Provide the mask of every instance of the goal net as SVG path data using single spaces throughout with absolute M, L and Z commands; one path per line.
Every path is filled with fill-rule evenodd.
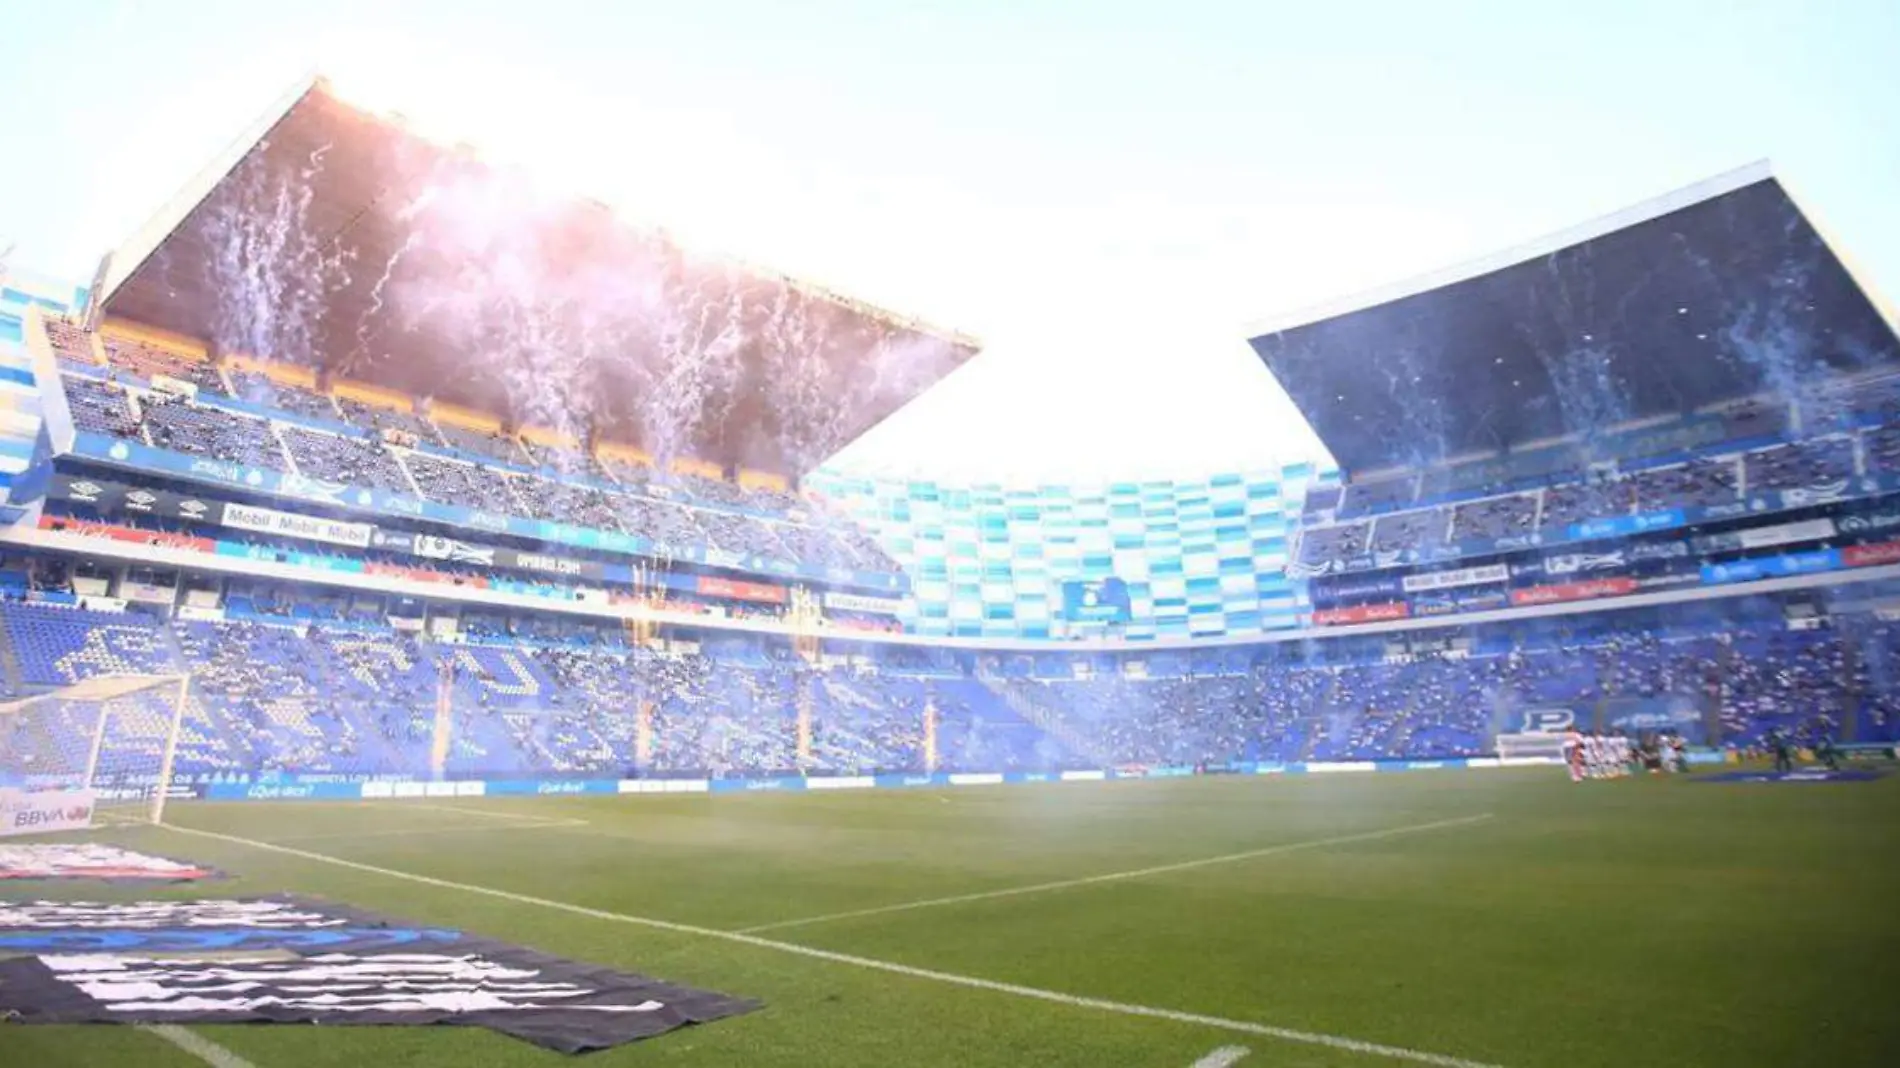
M 90 806 L 120 822 L 162 822 L 190 693 L 190 676 L 181 674 L 105 675 L 0 704 L 0 792 L 12 792 L 16 798 L 65 793 L 77 802 L 82 792 Z M 35 829 L 63 829 L 52 827 L 0 827 L 0 835 Z

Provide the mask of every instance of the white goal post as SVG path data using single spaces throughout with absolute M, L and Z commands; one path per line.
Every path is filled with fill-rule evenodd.
M 52 791 L 87 792 L 94 808 L 110 808 L 134 821 L 162 822 L 190 693 L 190 674 L 114 674 L 95 677 L 0 704 L 0 789 L 26 795 Z

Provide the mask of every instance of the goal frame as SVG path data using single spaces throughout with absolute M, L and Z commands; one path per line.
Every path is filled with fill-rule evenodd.
M 148 804 L 148 822 L 157 825 L 162 823 L 173 777 L 178 743 L 191 692 L 191 673 L 118 673 L 95 676 L 58 688 L 0 704 L 0 719 L 25 713 L 37 704 L 58 700 L 96 702 L 100 708 L 89 739 L 87 759 L 79 789 L 93 790 L 111 716 L 108 702 L 141 692 L 175 686 L 157 777 Z

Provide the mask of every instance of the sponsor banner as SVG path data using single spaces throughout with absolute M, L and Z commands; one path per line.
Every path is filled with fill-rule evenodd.
M 120 583 L 119 593 L 122 600 L 158 604 L 171 604 L 176 595 L 176 589 L 149 583 L 135 581 L 127 579 Z
M 1844 534 L 1866 534 L 1900 527 L 1900 511 L 1881 511 L 1840 517 L 1837 521 L 1837 529 Z
M 1824 572 L 1838 569 L 1843 566 L 1844 558 L 1842 552 L 1834 549 L 1823 549 L 1729 562 L 1704 565 L 1701 571 L 1702 582 L 1711 585 Z
M 1343 762 L 1307 762 L 1304 766 L 1306 772 L 1313 774 L 1359 772 L 1377 771 L 1378 765 L 1372 761 L 1345 761 Z
M 1581 572 L 1619 569 L 1628 565 L 1628 559 L 1624 551 L 1620 549 L 1599 553 L 1574 553 L 1549 555 L 1543 562 L 1543 572 L 1551 576 L 1562 576 Z
M 1048 783 L 1061 781 L 1057 773 L 1045 772 L 1009 772 L 1004 774 L 1004 783 L 1009 784 L 1034 783 Z
M 213 800 L 356 800 L 361 798 L 361 787 L 355 784 L 329 783 L 293 783 L 212 783 L 204 786 L 204 797 Z
M 1102 781 L 1106 779 L 1106 772 L 1101 770 L 1077 770 L 1060 772 L 1060 780 L 1065 782 L 1084 781 Z
M 904 773 L 902 774 L 886 774 L 875 776 L 877 786 L 881 788 L 904 788 L 948 785 L 948 776 L 942 773 L 927 774 L 923 773 Z
M 554 796 L 568 795 L 618 794 L 619 790 L 618 780 L 502 780 L 487 782 L 486 791 L 487 796 L 510 795 Z
M 1410 607 L 1401 601 L 1391 603 L 1362 605 L 1316 611 L 1312 615 L 1313 624 L 1323 626 L 1353 624 L 1404 619 L 1410 615 Z
M 89 789 L 27 792 L 0 788 L 0 837 L 85 829 L 91 826 L 94 806 L 97 799 L 96 792 Z
M 1858 567 L 1900 563 L 1900 542 L 1891 541 L 1866 545 L 1849 546 L 1841 550 L 1841 557 L 1844 564 L 1849 567 Z
M 220 873 L 209 867 L 135 852 L 115 846 L 93 843 L 37 843 L 0 845 L 0 882 L 30 880 L 79 880 L 142 882 L 185 882 L 217 877 Z
M 89 506 L 108 514 L 116 513 L 122 505 L 127 486 L 116 482 L 55 472 L 49 488 L 50 495 L 56 499 Z
M 1644 590 L 1654 590 L 1700 584 L 1702 575 L 1695 571 L 1678 571 L 1658 575 L 1640 576 L 1636 579 L 1638 588 Z
M 1805 487 L 1781 490 L 1778 495 L 1782 507 L 1791 509 L 1835 502 L 1849 496 L 1853 487 L 1847 478 Z
M 800 791 L 807 789 L 806 779 L 801 776 L 746 780 L 739 779 L 729 780 L 711 780 L 710 791 L 714 793 Z
M 206 606 L 187 603 L 177 607 L 176 614 L 177 618 L 190 621 L 221 622 L 225 620 L 225 610 L 219 606 Z
M 1578 540 L 1590 540 L 1617 537 L 1679 527 L 1687 524 L 1687 515 L 1680 508 L 1633 515 L 1594 519 L 1571 525 L 1568 532 L 1571 539 Z
M 1105 624 L 1125 624 L 1132 619 L 1132 603 L 1127 583 L 1118 576 L 1095 580 L 1069 581 L 1061 583 L 1061 606 L 1062 618 L 1070 622 Z
M 1315 583 L 1311 592 L 1316 603 L 1332 604 L 1339 601 L 1354 600 L 1390 599 L 1400 594 L 1402 589 L 1397 579 L 1387 576 L 1335 579 Z
M 1509 603 L 1507 591 L 1499 589 L 1485 591 L 1461 593 L 1455 599 L 1460 611 L 1479 611 L 1505 608 Z
M 1413 597 L 1411 603 L 1413 615 L 1419 617 L 1429 617 L 1455 613 L 1461 610 L 1455 599 L 1448 595 L 1425 595 Z
M 419 555 L 417 544 L 418 535 L 404 531 L 394 531 L 381 528 L 374 528 L 371 537 L 371 547 L 373 548 Z
M 1666 540 L 1650 542 L 1636 542 L 1624 547 L 1630 561 L 1634 563 L 1662 560 L 1684 559 L 1691 555 L 1691 547 L 1687 542 L 1679 540 Z
M 807 789 L 815 790 L 864 789 L 876 786 L 874 777 L 868 776 L 839 776 L 837 777 L 812 777 L 807 779 Z
M 980 785 L 995 785 L 1003 783 L 1003 777 L 1001 773 L 953 773 L 948 776 L 949 784 L 955 786 Z
M 1505 582 L 1510 578 L 1509 567 L 1503 563 L 1483 566 L 1409 575 L 1403 578 L 1401 584 L 1405 592 L 1423 592 L 1460 587 Z
M 822 606 L 827 609 L 874 614 L 897 615 L 901 612 L 903 604 L 901 599 L 832 592 L 826 592 L 822 598 Z
M 760 603 L 785 604 L 788 595 L 784 587 L 768 584 L 729 579 L 715 576 L 698 576 L 695 582 L 695 590 L 699 595 Z
M 0 1010 L 13 1023 L 424 1025 L 480 1026 L 555 1051 L 577 1055 L 756 1010 L 759 1003 L 566 960 L 445 928 L 423 927 L 343 906 L 285 897 L 174 902 L 39 902 L 0 909 L 0 945 L 15 953 L 0 961 Z
M 55 499 L 86 505 L 106 514 L 124 513 L 182 519 L 187 521 L 215 524 L 220 521 L 224 505 L 220 502 L 208 501 L 197 496 L 168 490 L 133 486 L 104 479 L 55 473 L 49 493 Z
M 1510 598 L 1513 605 L 1523 606 L 1548 604 L 1595 598 L 1624 595 L 1632 592 L 1638 587 L 1634 578 L 1618 577 L 1537 586 L 1511 591 Z
M 222 524 L 231 528 L 360 548 L 369 548 L 373 529 L 371 525 L 282 512 L 272 509 L 228 503 L 223 509 Z
M 1836 529 L 1832 519 L 1818 518 L 1799 522 L 1768 526 L 1702 536 L 1692 539 L 1698 552 L 1710 553 L 1768 547 L 1827 539 L 1835 535 Z
M 477 780 L 421 784 L 420 790 L 410 788 L 415 785 L 404 781 L 366 781 L 360 783 L 360 794 L 363 799 L 391 799 L 421 797 L 478 797 L 486 794 L 487 783 Z M 301 778 L 307 781 L 315 777 L 305 776 Z
M 476 545 L 451 538 L 424 534 L 413 535 L 413 551 L 417 556 L 483 566 L 495 565 L 498 552 L 495 548 Z
M 601 564 L 538 553 L 522 552 L 506 549 L 487 550 L 492 558 L 492 563 L 497 567 L 525 570 L 598 581 L 603 580 L 604 574 Z
M 707 793 L 710 789 L 710 782 L 705 779 L 692 779 L 688 780 L 626 780 L 618 783 L 618 792 L 624 794 L 663 793 L 667 794 L 688 793 Z

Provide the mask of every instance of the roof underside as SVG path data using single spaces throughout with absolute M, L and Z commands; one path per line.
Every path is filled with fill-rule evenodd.
M 594 201 L 544 196 L 519 176 L 439 145 L 336 99 L 320 79 L 292 99 L 231 162 L 218 164 L 137 242 L 102 265 L 101 312 L 205 340 L 217 350 L 287 361 L 574 434 L 640 444 L 656 452 L 801 475 L 975 355 L 971 341 L 730 260 L 694 256 L 658 232 L 634 228 Z
M 1319 320 L 1260 333 L 1250 343 L 1291 395 L 1342 468 L 1350 472 L 1419 465 L 1566 436 L 1584 439 L 1622 422 L 1697 409 L 1760 393 L 1798 394 L 1839 375 L 1894 367 L 1900 356 L 1893 330 L 1780 184 L 1761 169 L 1712 190 L 1693 190 L 1631 213 L 1599 233 L 1575 236 L 1504 265 Z

